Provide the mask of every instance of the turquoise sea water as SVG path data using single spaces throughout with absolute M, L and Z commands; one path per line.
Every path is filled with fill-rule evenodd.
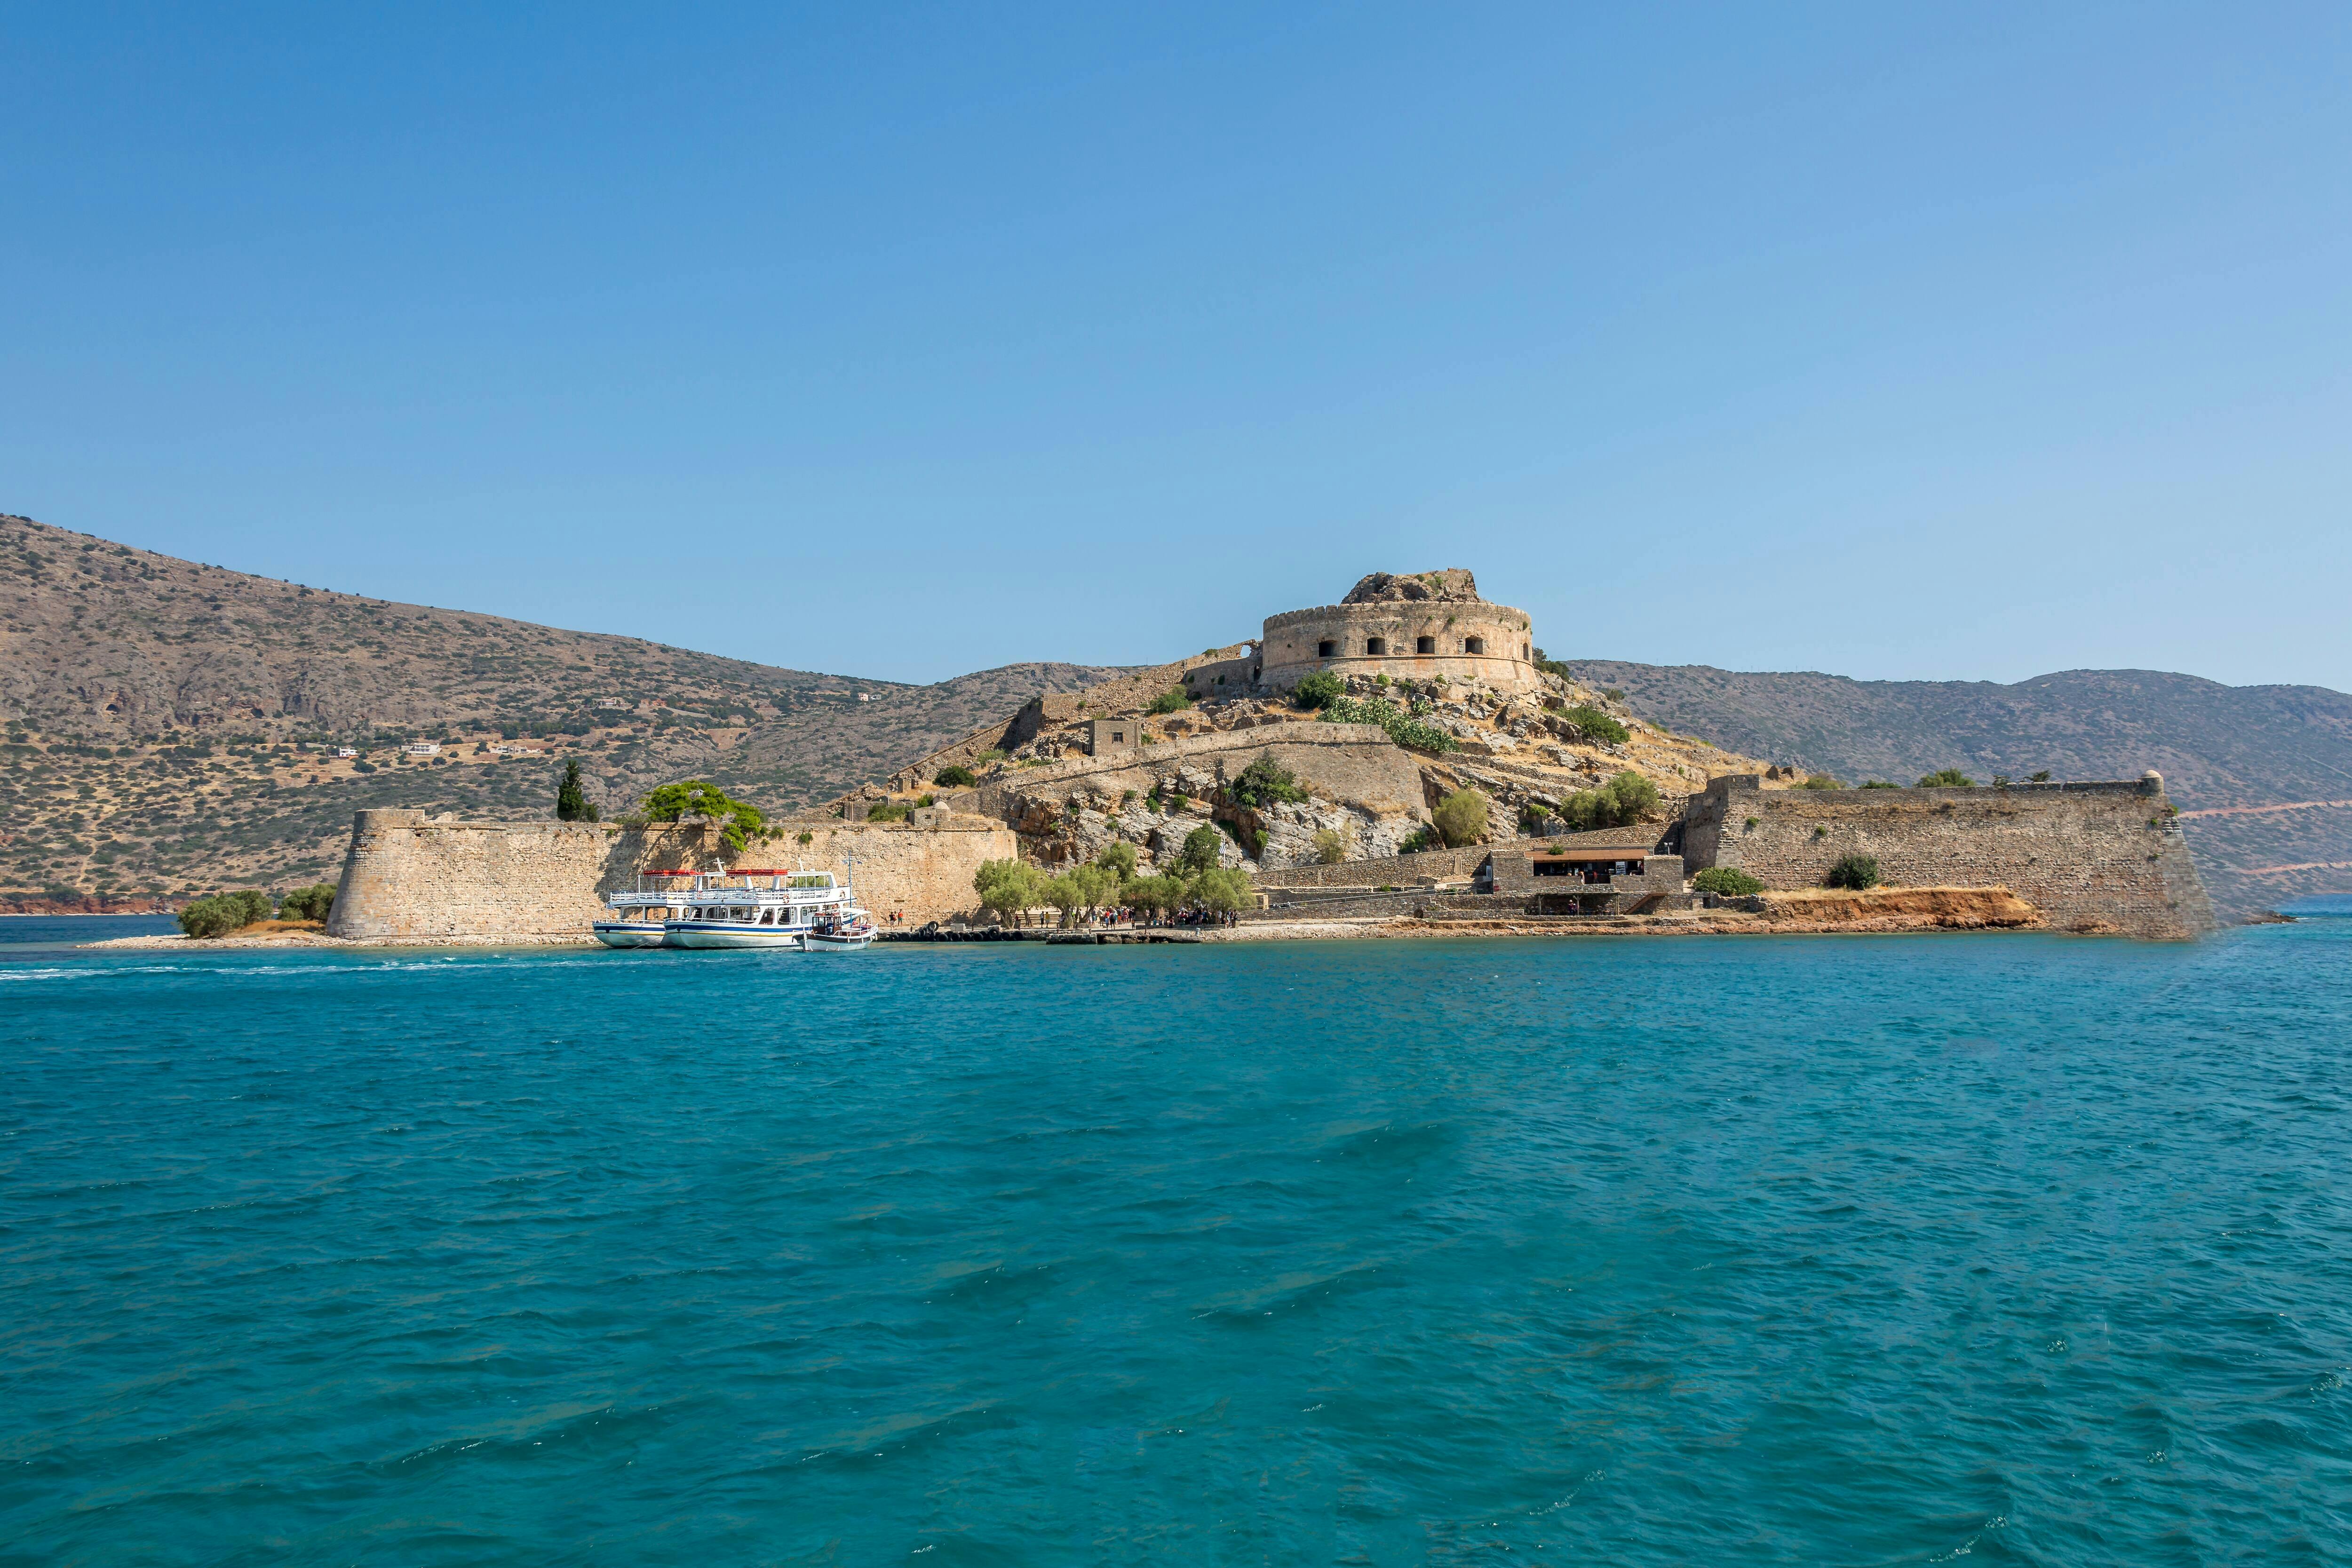
M 0 1112 L 0 1561 L 28 1563 L 1452 1563 L 1502 1555 L 1615 1563 L 2306 1563 L 2352 1554 L 2352 920 L 2237 931 L 2193 948 L 2040 937 L 1342 943 L 1202 949 L 886 948 L 850 957 L 712 953 L 65 953 L 18 942 L 0 962 L 7 1089 Z

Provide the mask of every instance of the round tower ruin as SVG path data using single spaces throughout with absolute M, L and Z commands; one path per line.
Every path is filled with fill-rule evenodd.
M 1254 684 L 1286 691 L 1314 671 L 1424 681 L 1437 678 L 1508 691 L 1529 690 L 1539 684 L 1529 618 L 1525 612 L 1479 599 L 1472 574 L 1460 568 L 1403 575 L 1377 573 L 1363 578 L 1339 605 L 1286 612 L 1265 618 Z

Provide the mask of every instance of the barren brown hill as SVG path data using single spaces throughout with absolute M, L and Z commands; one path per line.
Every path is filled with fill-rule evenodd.
M 401 805 L 494 818 L 546 816 L 562 756 L 578 757 L 601 804 L 619 810 L 656 782 L 703 775 L 772 811 L 824 800 L 950 741 L 1042 691 L 1075 691 L 1123 670 L 1062 664 L 1017 664 L 924 687 L 768 667 L 625 637 L 571 632 L 490 616 L 336 594 L 155 554 L 12 516 L 0 516 L 0 716 L 8 730 L 0 783 L 0 893 L 69 898 L 198 889 L 230 883 L 279 884 L 332 873 L 356 807 Z M 409 742 L 438 744 L 431 757 L 406 758 Z

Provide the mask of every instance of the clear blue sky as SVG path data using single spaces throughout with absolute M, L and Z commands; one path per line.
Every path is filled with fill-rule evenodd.
M 0 510 L 271 576 L 851 673 L 923 680 L 1020 658 L 1150 661 L 1251 634 L 1267 612 L 1334 600 L 1364 571 L 1469 565 L 1489 596 L 1528 608 L 1552 654 L 1911 678 L 2016 679 L 2057 668 L 2136 666 L 2352 688 L 2352 6 L 1738 6 L 1632 20 L 1624 5 L 540 8 L 10 6 L 0 24 L 10 91 L 0 171 Z

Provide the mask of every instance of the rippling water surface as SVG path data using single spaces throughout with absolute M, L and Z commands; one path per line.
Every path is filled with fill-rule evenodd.
M 2034 937 L 1312 944 L 1195 950 L 880 949 L 866 954 L 10 952 L 1 963 L 0 1561 L 100 1563 L 1455 1562 L 1496 1552 L 1615 1563 L 2345 1561 L 2352 1535 L 2352 920 L 2239 931 L 2191 948 Z

